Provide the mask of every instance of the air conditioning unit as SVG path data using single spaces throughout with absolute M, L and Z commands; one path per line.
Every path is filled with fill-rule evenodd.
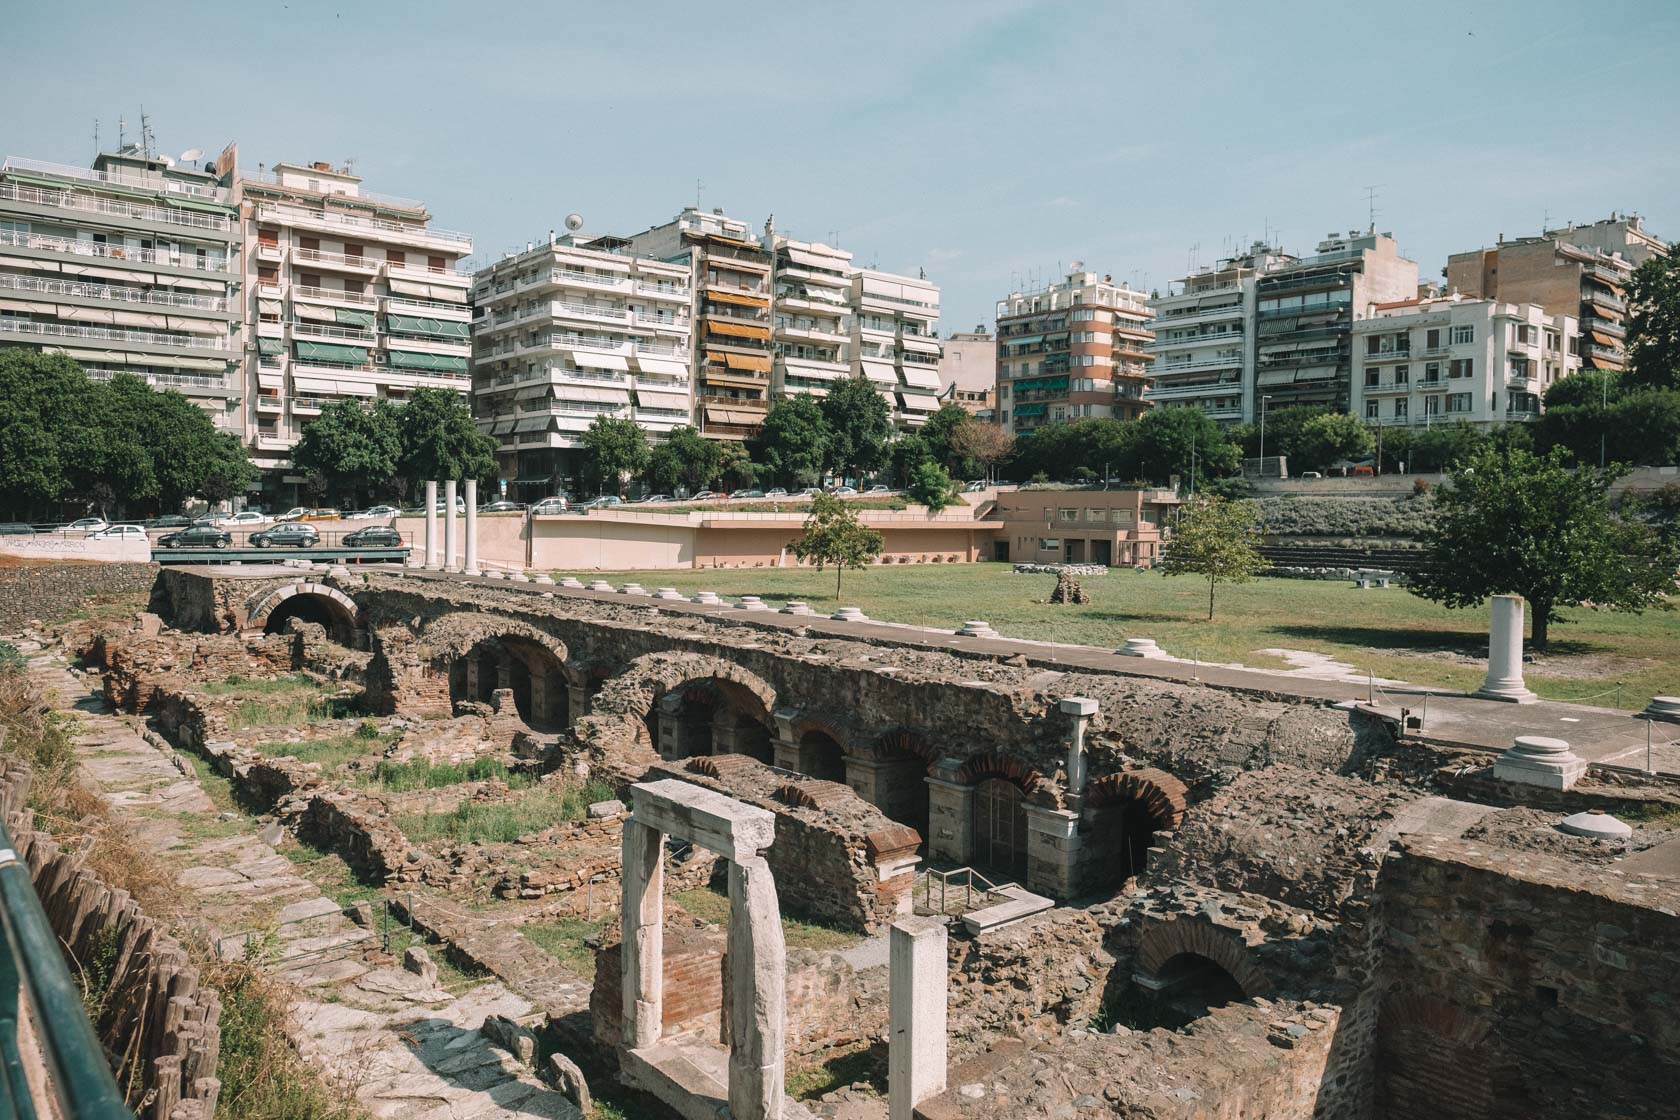
M 388 357 L 386 353 L 382 351 L 375 351 L 373 355 L 373 360 L 375 365 L 384 365 L 388 364 Z

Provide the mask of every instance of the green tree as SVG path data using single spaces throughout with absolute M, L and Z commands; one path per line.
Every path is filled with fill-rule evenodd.
M 907 493 L 911 500 L 926 506 L 931 513 L 937 514 L 953 502 L 954 484 L 945 468 L 930 458 L 919 463 L 914 469 L 909 478 Z
M 737 442 L 729 442 L 720 447 L 719 475 L 724 486 L 732 491 L 753 486 L 758 477 L 758 465 L 753 462 L 749 452 L 745 446 Z
M 1156 407 L 1132 422 L 1129 442 L 1128 473 L 1157 484 L 1166 484 L 1175 473 L 1188 484 L 1194 472 L 1199 481 L 1235 472 L 1240 464 L 1240 452 L 1217 423 L 1199 408 L 1164 408 Z
M 1015 452 L 1015 439 L 1000 426 L 977 421 L 958 428 L 951 436 L 952 453 L 977 464 L 989 482 L 999 465 L 1007 461 Z
M 496 474 L 495 440 L 479 431 L 463 398 L 454 391 L 431 387 L 416 389 L 397 411 L 400 452 L 397 472 L 410 494 L 418 492 L 428 480 L 470 479 L 486 481 Z
M 579 438 L 591 476 L 602 494 L 610 487 L 613 493 L 622 495 L 627 481 L 647 469 L 651 454 L 645 435 L 640 427 L 632 420 L 599 415 Z
M 840 595 L 842 573 L 845 567 L 863 569 L 880 554 L 884 546 L 882 535 L 877 531 L 862 525 L 854 511 L 845 503 L 832 495 L 818 494 L 813 499 L 810 511 L 803 528 L 803 535 L 792 543 L 792 550 L 799 559 L 814 562 L 819 571 L 831 563 L 836 569 L 836 599 Z
M 889 471 L 895 484 L 902 487 L 909 486 L 916 471 L 922 464 L 936 462 L 925 439 L 919 434 L 910 434 L 895 440 L 889 445 Z
M 1258 539 L 1257 512 L 1252 503 L 1205 495 L 1182 508 L 1182 516 L 1157 566 L 1166 574 L 1191 574 L 1205 576 L 1209 584 L 1208 618 L 1213 620 L 1216 584 L 1250 582 L 1266 565 L 1256 546 Z
M 928 418 L 916 434 L 924 441 L 929 457 L 950 471 L 960 472 L 963 456 L 957 452 L 953 442 L 962 430 L 975 423 L 971 414 L 954 402 L 947 402 Z
M 1350 415 L 1339 413 L 1324 413 L 1308 419 L 1302 426 L 1289 465 L 1292 473 L 1302 470 L 1324 470 L 1340 462 L 1355 462 L 1369 458 L 1374 454 L 1375 439 L 1361 421 Z
M 654 448 L 650 461 L 649 474 L 656 488 L 669 491 L 681 486 L 693 493 L 710 487 L 720 478 L 723 459 L 723 449 L 718 441 L 705 438 L 692 426 L 683 426 L 673 430 L 664 442 Z
M 1545 650 L 1556 609 L 1582 605 L 1635 612 L 1668 605 L 1680 559 L 1680 550 L 1642 519 L 1612 514 L 1607 497 L 1610 485 L 1626 471 L 1622 468 L 1571 467 L 1567 452 L 1558 447 L 1541 457 L 1525 450 L 1488 447 L 1455 468 L 1448 482 L 1435 490 L 1436 520 L 1426 538 L 1432 562 L 1412 579 L 1413 592 L 1453 608 L 1478 606 L 1493 594 L 1519 594 L 1531 605 L 1533 646 Z
M 808 394 L 799 394 L 772 403 L 755 441 L 758 457 L 768 472 L 767 480 L 791 488 L 813 485 L 820 481 L 828 453 L 831 432 L 818 399 Z
M 883 465 L 886 460 L 886 444 L 892 433 L 891 415 L 887 403 L 871 382 L 860 376 L 836 381 L 829 394 L 819 404 L 830 434 L 825 463 L 843 478 L 861 482 L 865 475 Z
M 396 409 L 382 398 L 366 406 L 357 400 L 334 400 L 323 407 L 320 414 L 304 426 L 292 455 L 295 469 L 320 479 L 331 501 L 343 502 L 348 499 L 359 505 L 374 492 L 382 492 L 397 475 L 402 449 Z
M 1633 386 L 1655 389 L 1680 389 L 1680 255 L 1669 253 L 1646 261 L 1635 270 L 1628 286 L 1628 301 L 1631 311 L 1628 323 L 1628 358 L 1626 380 Z

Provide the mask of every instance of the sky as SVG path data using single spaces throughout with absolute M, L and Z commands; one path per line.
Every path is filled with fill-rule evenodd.
M 425 199 L 437 225 L 474 234 L 479 263 L 545 235 L 575 210 L 589 233 L 630 233 L 668 220 L 693 202 L 798 238 L 836 243 L 863 265 L 927 276 L 942 286 L 944 331 L 991 323 L 997 298 L 1056 278 L 1076 261 L 1149 291 L 1264 237 L 1303 256 L 1329 232 L 1375 227 L 1393 233 L 1425 277 L 1438 275 L 1449 253 L 1616 211 L 1641 213 L 1657 235 L 1680 239 L 1680 9 L 1675 0 L 1366 3 L 928 0 L 894 3 L 633 2 L 486 4 L 381 0 L 46 4 L 4 0 L 8 71 L 0 140 L 4 153 L 85 165 L 93 157 L 94 122 L 111 148 L 122 116 L 133 139 L 143 107 L 162 152 L 239 144 L 240 165 L 352 159 L 368 190 Z

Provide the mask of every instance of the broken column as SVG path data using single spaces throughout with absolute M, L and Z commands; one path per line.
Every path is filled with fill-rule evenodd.
M 1572 753 L 1566 740 L 1542 736 L 1524 735 L 1515 737 L 1513 745 L 1499 756 L 1492 772 L 1495 779 L 1565 791 L 1572 787 L 1586 771 L 1589 763 Z
M 626 1046 L 637 1049 L 658 1042 L 661 1033 L 663 1009 L 663 833 L 632 818 L 623 825 L 621 874 L 622 882 L 622 1037 Z
M 465 483 L 465 555 L 464 574 L 475 576 L 480 574 L 477 558 L 477 481 L 469 478 Z
M 456 516 L 457 484 L 453 479 L 445 482 L 444 543 L 443 571 L 454 572 L 459 570 L 456 555 L 456 537 L 457 533 Z
M 1066 763 L 1066 790 L 1069 795 L 1080 795 L 1086 783 L 1087 766 L 1084 740 L 1089 721 L 1098 711 L 1098 702 L 1094 699 L 1082 697 L 1069 697 L 1059 700 L 1058 709 L 1073 719 L 1073 729 L 1068 747 Z
M 1082 840 L 1078 830 L 1080 813 L 1070 810 L 1028 804 L 1024 807 L 1027 825 L 1027 886 L 1032 890 L 1057 898 L 1068 898 L 1075 894 L 1077 867 Z
M 945 1089 L 947 1072 L 947 930 L 943 919 L 933 917 L 902 919 L 891 926 L 889 937 L 889 1120 L 912 1120 L 916 1105 Z
M 426 481 L 425 486 L 425 523 L 423 565 L 426 569 L 435 570 L 439 567 L 437 555 L 437 481 Z
M 784 1084 L 785 981 L 785 944 L 775 883 L 765 859 L 731 861 L 728 871 L 730 910 L 727 951 L 730 987 L 728 1104 L 732 1118 L 776 1117 L 781 1115 Z
M 1488 667 L 1483 685 L 1472 694 L 1481 698 L 1520 703 L 1534 702 L 1538 697 L 1524 686 L 1522 667 L 1524 631 L 1524 600 L 1516 595 L 1497 595 L 1492 597 Z

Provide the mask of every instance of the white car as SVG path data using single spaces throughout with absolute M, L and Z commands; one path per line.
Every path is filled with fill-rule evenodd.
M 110 523 L 101 517 L 85 517 L 60 527 L 57 532 L 65 533 L 76 532 L 86 534 L 90 534 L 102 531 L 110 527 Z
M 223 528 L 247 528 L 265 525 L 270 523 L 271 519 L 262 513 L 255 511 L 242 511 L 237 513 L 227 515 L 217 518 L 213 524 Z
M 113 524 L 90 535 L 89 540 L 132 540 L 145 541 L 149 539 L 145 531 L 141 526 L 133 524 Z
M 531 514 L 539 516 L 554 515 L 568 512 L 569 505 L 566 498 L 557 496 L 543 499 L 530 507 Z
M 286 522 L 291 521 L 311 512 L 311 507 L 294 507 L 284 513 L 277 516 L 276 522 Z
M 397 516 L 399 512 L 396 507 L 388 505 L 376 505 L 358 516 L 365 518 L 381 518 Z

